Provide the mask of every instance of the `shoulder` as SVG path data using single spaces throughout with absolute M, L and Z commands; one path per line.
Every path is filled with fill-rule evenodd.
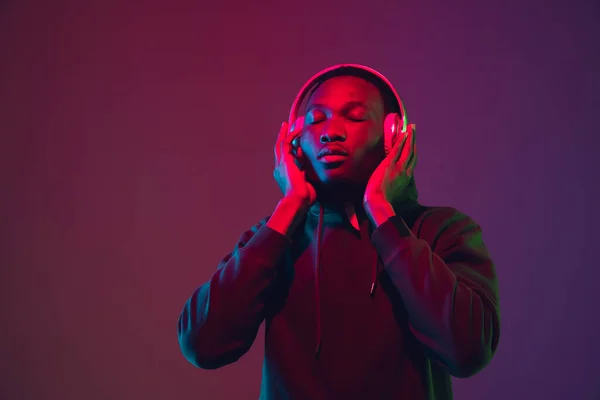
M 442 239 L 455 238 L 474 233 L 479 233 L 481 229 L 479 225 L 467 214 L 456 208 L 448 206 L 427 206 L 415 222 L 414 227 L 415 234 L 419 237 L 426 240 L 433 245 Z
M 238 246 L 242 246 L 249 242 L 252 237 L 259 232 L 262 227 L 265 226 L 271 215 L 267 215 L 269 216 L 264 217 L 256 222 L 251 226 L 244 231 L 243 231 L 238 240 Z
M 259 229 L 265 225 L 270 218 L 272 216 L 270 215 L 264 217 L 255 223 L 250 229 L 253 233 L 256 233 Z
M 456 208 L 448 206 L 427 206 L 419 219 L 421 222 L 436 225 L 447 226 L 454 225 L 457 223 L 475 223 L 475 221 L 468 215 L 464 212 Z

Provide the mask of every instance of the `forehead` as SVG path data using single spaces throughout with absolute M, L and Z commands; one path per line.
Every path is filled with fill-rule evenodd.
M 375 85 L 368 81 L 362 78 L 351 76 L 340 76 L 331 78 L 320 84 L 307 101 L 307 105 L 315 103 L 329 105 L 333 107 L 349 102 L 361 102 L 370 107 L 383 106 L 383 100 L 381 94 Z

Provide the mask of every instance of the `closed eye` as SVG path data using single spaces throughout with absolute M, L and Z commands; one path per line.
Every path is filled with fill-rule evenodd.
M 348 107 L 344 110 L 344 114 L 347 119 L 354 122 L 363 122 L 367 120 L 369 115 L 368 109 L 360 103 L 356 104 L 357 103 L 350 103 Z
M 367 120 L 367 118 L 363 117 L 358 117 L 350 116 L 346 118 L 353 122 L 363 122 Z
M 327 117 L 324 112 L 323 112 L 319 110 L 312 110 L 312 111 L 308 113 L 306 120 L 307 123 L 312 125 L 320 123 L 326 120 Z
M 370 115 L 363 105 L 355 105 L 351 104 L 344 110 L 342 110 L 342 115 L 349 121 L 358 123 L 367 121 Z M 328 116 L 324 110 L 313 108 L 307 113 L 305 123 L 313 125 L 318 124 L 323 122 L 327 120 Z

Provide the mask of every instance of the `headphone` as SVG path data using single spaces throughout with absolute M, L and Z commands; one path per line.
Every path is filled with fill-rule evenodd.
M 354 71 L 365 72 L 381 82 L 391 91 L 399 107 L 400 115 L 396 113 L 390 113 L 385 116 L 383 129 L 384 133 L 384 144 L 385 154 L 388 155 L 395 142 L 401 134 L 407 131 L 408 122 L 405 109 L 401 99 L 391 82 L 381 73 L 367 66 L 356 64 L 338 64 L 325 69 L 312 76 L 302 87 L 298 93 L 291 107 L 289 115 L 289 126 L 299 125 L 303 125 L 304 121 L 304 116 L 297 117 L 303 100 L 307 93 L 318 84 L 331 77 L 344 75 L 344 71 Z M 294 153 L 298 158 L 302 157 L 302 151 L 299 144 L 299 136 L 292 141 L 292 148 Z

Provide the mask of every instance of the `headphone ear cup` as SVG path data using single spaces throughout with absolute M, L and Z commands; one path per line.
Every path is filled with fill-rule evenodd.
M 402 119 L 400 117 L 397 113 L 389 113 L 386 117 L 384 121 L 384 145 L 385 155 L 387 156 L 390 152 L 392 148 L 400 136 L 403 123 Z
M 292 141 L 292 152 L 296 157 L 301 158 L 302 156 L 302 149 L 300 146 L 300 135 L 299 135 L 293 140 Z M 296 119 L 292 124 L 289 131 L 293 131 L 300 130 L 301 133 L 303 128 L 304 130 L 304 116 L 296 118 Z
M 292 142 L 292 152 L 296 157 L 301 158 L 303 155 L 302 150 L 299 143 L 299 137 L 296 137 Z
M 297 136 L 292 142 L 292 153 L 301 161 L 302 156 L 303 158 L 303 153 L 300 144 L 300 136 Z M 304 117 L 303 116 L 299 117 L 294 121 L 291 126 L 291 131 L 302 130 L 304 126 Z

